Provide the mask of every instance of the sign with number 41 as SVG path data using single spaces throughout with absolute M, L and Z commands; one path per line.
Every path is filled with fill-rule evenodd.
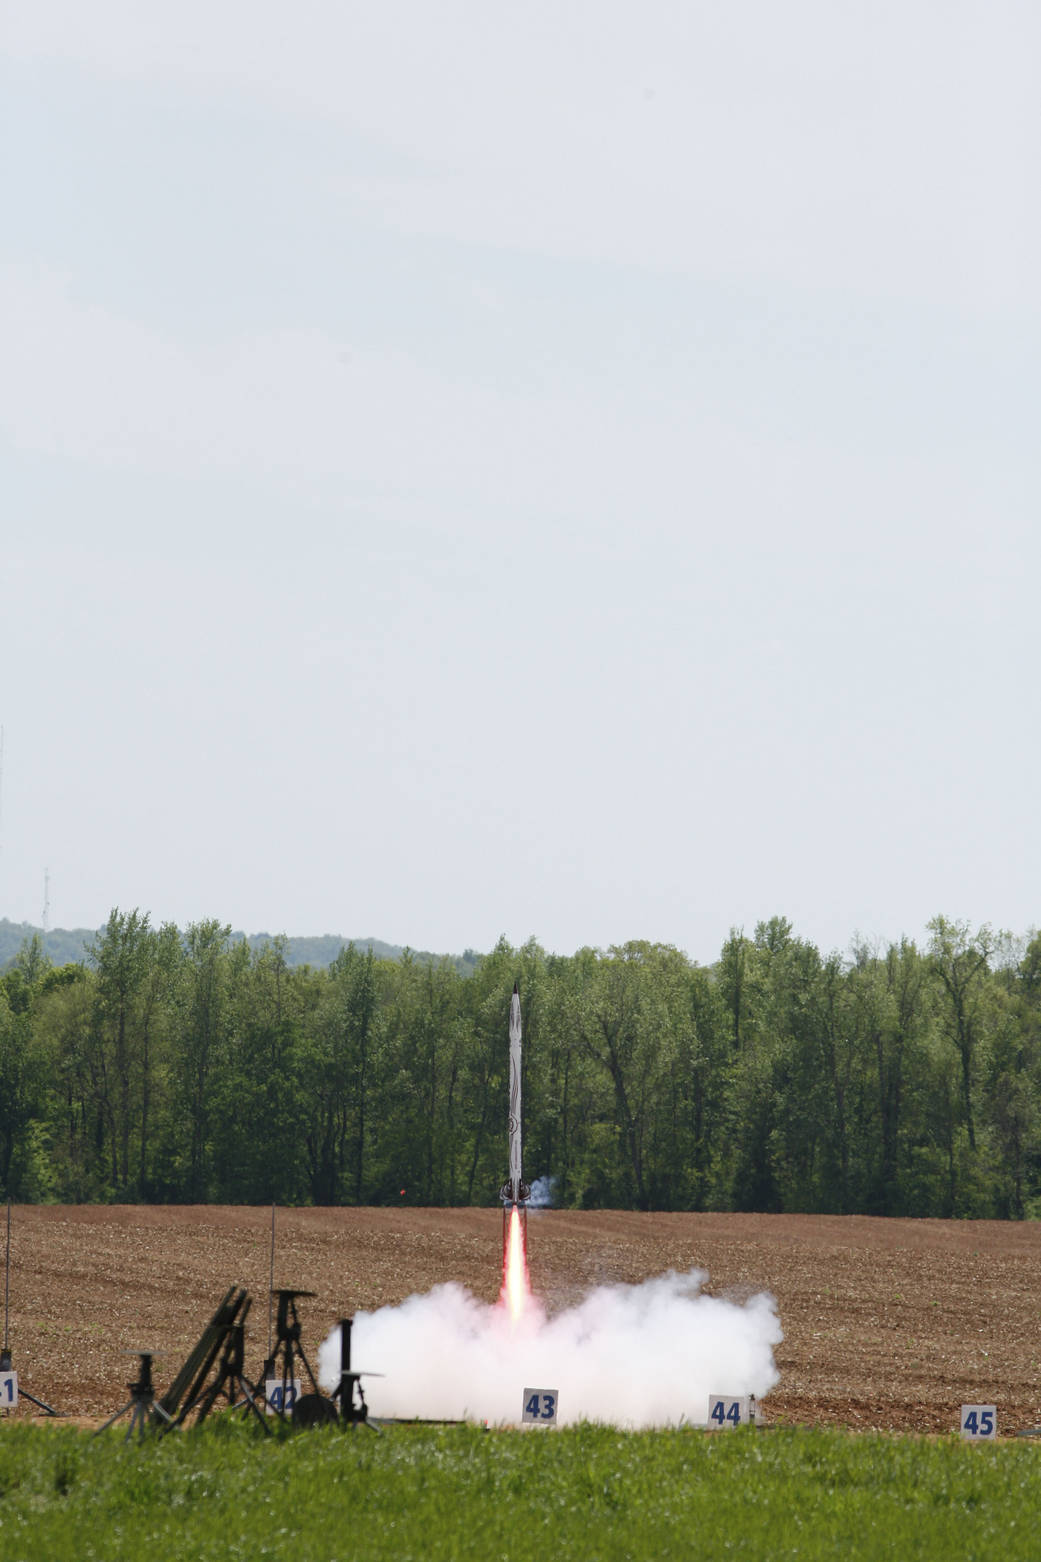
M 17 1372 L 12 1370 L 0 1373 L 0 1411 L 16 1407 L 18 1403 L 18 1377 Z
M 970 1440 L 993 1439 L 997 1436 L 996 1405 L 962 1405 L 960 1427 L 962 1437 Z
M 535 1423 L 546 1425 L 555 1423 L 557 1415 L 558 1390 L 539 1390 L 526 1387 L 523 1392 L 523 1403 L 522 1422 L 527 1423 Z

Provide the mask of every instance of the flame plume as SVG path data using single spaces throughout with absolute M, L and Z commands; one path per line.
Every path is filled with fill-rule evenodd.
M 500 1301 L 507 1308 L 511 1322 L 517 1323 L 523 1315 L 531 1295 L 531 1288 L 527 1265 L 524 1230 L 520 1212 L 517 1206 L 513 1205 L 510 1211 L 504 1254 L 503 1273 L 503 1283 Z

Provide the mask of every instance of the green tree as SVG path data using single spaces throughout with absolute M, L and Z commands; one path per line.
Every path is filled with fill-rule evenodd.
M 351 944 L 341 950 L 329 970 L 315 1016 L 305 1069 L 307 1126 L 305 1139 L 311 1198 L 317 1204 L 334 1204 L 348 1196 L 356 1205 L 362 1203 L 367 1190 L 368 1153 L 371 1139 L 370 1108 L 380 1043 L 381 1023 L 378 1013 L 375 964 L 371 948 L 363 955 Z
M 986 1105 L 988 1136 L 991 1143 L 996 1190 L 996 1214 L 1017 1219 L 1026 1217 L 1037 1187 L 1041 1149 L 1041 1010 L 1034 999 L 1028 975 L 1030 952 L 1006 935 L 998 939 L 1004 957 L 991 980 L 989 1020 L 991 1033 L 986 1084 Z
M 90 1061 L 94 1092 L 104 1124 L 109 1156 L 109 1183 L 120 1198 L 149 1197 L 155 1192 L 150 1182 L 151 1129 L 157 1071 L 157 1050 L 164 1038 L 168 1001 L 179 955 L 180 935 L 172 924 L 154 931 L 148 915 L 135 910 L 123 914 L 116 907 L 87 951 L 95 972 Z
M 862 1056 L 865 1073 L 870 1075 L 873 1104 L 866 1107 L 865 1174 L 864 1208 L 869 1212 L 892 1216 L 909 1212 L 904 1178 L 918 1121 L 913 1112 L 922 1090 L 921 1068 L 932 1008 L 932 992 L 928 967 L 913 941 L 906 939 L 888 946 L 883 956 L 874 955 L 863 943 L 856 948 L 848 980 L 850 996 L 850 1024 Z M 909 1095 L 913 1118 L 908 1121 Z
M 972 934 L 968 923 L 951 921 L 938 915 L 927 924 L 930 934 L 929 954 L 932 968 L 938 978 L 945 1001 L 941 1008 L 941 1026 L 954 1047 L 960 1063 L 962 1110 L 970 1152 L 976 1153 L 976 1138 L 973 1093 L 975 1059 L 983 1028 L 983 1005 L 990 957 L 994 941 L 990 928 L 985 925 Z
M 738 1209 L 771 1212 L 784 1208 L 786 1198 L 800 1208 L 809 1200 L 818 1144 L 806 1094 L 818 1085 L 805 1051 L 800 1055 L 792 1046 L 793 982 L 804 954 L 793 942 L 791 923 L 777 916 L 756 926 L 754 940 L 732 933 L 714 973 L 720 996 L 730 1015 L 734 1050 L 727 1101 L 727 1153 L 718 1173 L 725 1203 Z
M 623 1199 L 641 1209 L 649 1209 L 667 1181 L 666 1167 L 677 1149 L 668 1123 L 676 1121 L 669 1083 L 677 1081 L 681 1042 L 691 1042 L 692 1029 L 685 957 L 671 947 L 635 941 L 610 948 L 604 956 L 588 949 L 578 954 L 580 980 L 572 1005 L 572 1025 L 588 1058 L 601 1069 L 610 1083 L 614 1099 L 614 1127 L 620 1152 L 617 1163 Z
M 308 1110 L 304 1077 L 307 1033 L 313 1028 L 324 978 L 305 967 L 289 968 L 285 937 L 278 936 L 253 955 L 243 942 L 233 949 L 229 972 L 227 1040 L 213 1084 L 213 1166 L 219 1197 L 230 1202 L 297 1204 L 307 1197 L 305 1142 Z
M 849 1072 L 838 1064 L 834 1031 L 835 991 L 827 992 L 822 960 L 815 946 L 795 938 L 788 919 L 778 917 L 757 925 L 755 934 L 756 968 L 761 991 L 761 1030 L 757 1047 L 768 1063 L 773 1098 L 765 1146 L 779 1209 L 841 1208 L 847 1193 L 841 1182 L 841 1168 L 846 1156 L 845 1092 Z
M 44 1060 L 47 1089 L 46 1121 L 50 1155 L 49 1177 L 55 1198 L 65 1202 L 82 1202 L 106 1197 L 108 1189 L 105 1125 L 101 1101 L 97 1092 L 91 1034 L 95 984 L 94 974 L 81 965 L 68 965 L 46 972 L 34 997 L 32 1019 L 34 1035 Z
M 507 1172 L 507 1151 L 504 1127 L 507 1097 L 508 1043 L 508 1020 L 513 983 L 520 978 L 521 955 L 501 936 L 493 950 L 483 959 L 461 995 L 463 1041 L 460 1068 L 461 1127 L 465 1138 L 461 1171 L 466 1180 L 461 1193 L 466 1203 L 491 1202 L 497 1195 Z M 531 1080 L 533 996 L 531 981 L 523 980 L 522 1011 L 524 1034 L 522 1095 L 524 1133 L 533 1119 L 528 1087 Z M 530 1151 L 528 1136 L 524 1147 Z
M 104 928 L 87 951 L 96 975 L 92 1036 L 95 1089 L 103 1117 L 110 1159 L 109 1174 L 112 1185 L 125 1197 L 130 1192 L 130 1151 L 134 1120 L 135 1085 L 142 1061 L 138 1045 L 137 1012 L 148 969 L 151 931 L 148 914 L 142 916 L 137 909 L 124 915 L 114 908 Z
M 386 1038 L 387 1066 L 384 1087 L 392 1100 L 393 1127 L 383 1135 L 386 1195 L 392 1197 L 394 1182 L 406 1188 L 411 1201 L 423 1204 L 456 1202 L 466 1160 L 460 1143 L 459 1126 L 461 1111 L 460 1090 L 468 1029 L 461 1001 L 461 979 L 451 963 L 420 962 L 407 952 L 389 977 Z
M 728 1032 L 728 1015 L 712 971 L 693 966 L 689 974 L 688 989 L 690 1018 L 684 1062 L 689 1088 L 689 1150 L 687 1158 L 691 1208 L 701 1210 L 709 1207 L 715 1196 L 718 1168 L 722 1159 L 720 1142 L 725 1134 L 733 1063 L 730 1054 L 731 1041 Z
M 714 978 L 716 989 L 729 1017 L 729 1026 L 732 1048 L 739 1055 L 757 1034 L 761 999 L 755 944 L 744 935 L 743 931 L 732 928 L 714 968 Z
M 43 1077 L 40 1057 L 34 1044 L 26 1010 L 13 1012 L 7 990 L 8 982 L 0 982 L 0 1193 L 6 1198 L 25 1197 L 28 1185 L 26 1151 L 31 1128 L 39 1113 L 42 1093 Z M 18 981 L 11 984 L 19 995 L 22 983 Z
M 211 1138 L 214 1114 L 213 1085 L 227 1045 L 228 993 L 231 980 L 230 926 L 211 919 L 189 925 L 184 936 L 177 991 L 177 1026 L 173 1068 L 178 1139 L 188 1138 L 187 1165 L 181 1174 L 186 1195 L 191 1202 L 203 1200 L 212 1188 Z

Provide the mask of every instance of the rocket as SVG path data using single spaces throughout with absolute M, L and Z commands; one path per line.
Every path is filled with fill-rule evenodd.
M 508 1108 L 509 1175 L 500 1192 L 503 1208 L 503 1297 L 513 1296 L 515 1305 L 520 1306 L 526 1272 L 526 1206 L 531 1190 L 522 1177 L 521 1087 L 521 1052 L 522 1030 L 519 991 L 515 981 L 511 1000 L 509 1020 L 509 1085 Z
M 521 1054 L 522 1032 L 521 1011 L 518 987 L 515 981 L 511 1000 L 509 1020 L 509 1085 L 508 1108 L 509 1177 L 502 1187 L 500 1196 L 505 1207 L 523 1205 L 530 1197 L 530 1187 L 523 1181 L 522 1172 L 521 1081 Z

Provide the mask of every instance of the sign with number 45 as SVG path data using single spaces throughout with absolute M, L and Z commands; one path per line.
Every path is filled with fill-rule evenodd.
M 960 1427 L 962 1437 L 972 1440 L 993 1439 L 997 1434 L 996 1405 L 962 1405 Z
M 523 1406 L 522 1421 L 526 1423 L 535 1423 L 546 1425 L 555 1423 L 557 1415 L 558 1390 L 538 1390 L 526 1387 L 523 1392 Z

